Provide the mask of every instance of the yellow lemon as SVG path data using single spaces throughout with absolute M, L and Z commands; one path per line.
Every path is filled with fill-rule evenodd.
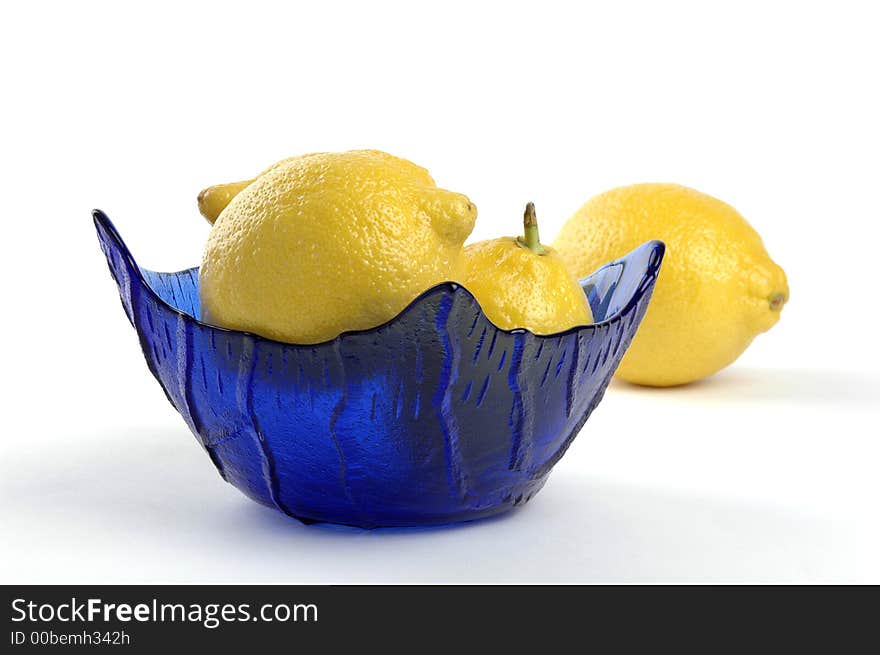
M 475 243 L 465 248 L 462 283 L 476 298 L 487 317 L 497 326 L 504 329 L 526 328 L 537 334 L 552 334 L 592 322 L 592 314 L 585 294 L 575 278 L 555 251 L 540 244 L 533 203 L 528 204 L 524 218 L 525 235 L 519 238 L 506 237 Z
M 294 160 L 304 157 L 299 156 L 278 161 L 254 178 L 242 181 L 215 185 L 202 190 L 198 195 L 197 202 L 200 213 L 212 224 L 216 221 L 222 211 L 232 200 L 236 196 L 256 179 L 278 167 L 283 166 Z
M 209 187 L 200 192 L 198 196 L 197 201 L 200 213 L 212 224 L 216 221 L 222 211 L 232 200 L 235 196 L 254 181 L 254 179 L 244 181 L 222 184 Z
M 344 331 L 371 328 L 391 319 L 425 289 L 458 276 L 463 242 L 472 230 L 477 210 L 466 196 L 438 188 L 426 170 L 410 162 L 379 151 L 367 150 L 338 153 L 315 153 L 281 161 L 251 181 L 227 188 L 230 199 L 212 225 L 199 275 L 202 317 L 208 322 L 225 327 L 253 332 L 278 340 L 295 343 L 315 343 L 331 339 Z M 219 198 L 214 209 L 225 201 L 217 188 L 200 194 L 202 201 Z
M 678 385 L 709 376 L 733 362 L 758 334 L 774 326 L 789 295 L 785 273 L 769 256 L 759 235 L 735 209 L 716 198 L 676 184 L 640 184 L 613 189 L 588 201 L 566 222 L 554 245 L 575 275 L 585 276 L 604 263 L 621 256 L 647 240 L 660 239 L 666 243 L 667 250 L 648 311 L 616 374 L 633 383 L 655 386 Z

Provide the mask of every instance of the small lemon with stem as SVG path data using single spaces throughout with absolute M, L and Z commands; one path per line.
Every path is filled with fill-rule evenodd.
M 537 334 L 554 334 L 577 326 L 593 323 L 593 318 L 586 295 L 559 255 L 551 248 L 541 245 L 534 203 L 528 202 L 523 217 L 524 235 L 519 237 L 504 237 L 480 242 L 467 246 L 464 250 L 462 283 L 475 297 L 489 320 L 498 327 L 509 330 L 523 328 Z

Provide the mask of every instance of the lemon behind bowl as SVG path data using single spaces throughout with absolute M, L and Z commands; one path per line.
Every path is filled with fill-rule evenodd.
M 438 188 L 426 170 L 408 161 L 377 150 L 317 153 L 281 161 L 233 193 L 211 228 L 199 276 L 199 292 L 203 319 L 218 326 L 253 332 L 279 341 L 308 344 L 330 340 L 344 331 L 372 328 L 393 318 L 425 289 L 458 276 L 463 243 L 473 228 L 477 210 L 466 196 Z
M 584 277 L 606 262 L 616 259 L 646 241 L 658 238 L 667 244 L 666 256 L 646 316 L 616 374 L 631 383 L 654 386 L 671 386 L 687 383 L 713 374 L 733 362 L 746 349 L 756 335 L 769 329 L 779 320 L 781 309 L 790 296 L 785 272 L 770 258 L 759 235 L 733 207 L 711 196 L 681 185 L 656 183 L 619 187 L 591 199 L 568 220 L 553 244 L 575 276 Z

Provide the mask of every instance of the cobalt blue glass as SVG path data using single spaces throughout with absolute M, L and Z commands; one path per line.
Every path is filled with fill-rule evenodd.
M 365 527 L 439 524 L 483 518 L 525 503 L 538 491 L 602 397 L 647 308 L 665 249 L 661 242 L 651 241 L 581 281 L 597 323 L 545 337 L 522 330 L 505 331 L 490 323 L 471 294 L 462 286 L 448 282 L 427 290 L 390 322 L 372 329 L 347 333 L 319 345 L 294 345 L 200 323 L 197 267 L 171 274 L 140 269 L 105 213 L 93 212 L 101 244 L 128 317 L 136 331 L 149 368 L 223 477 L 252 499 L 305 522 L 330 522 Z

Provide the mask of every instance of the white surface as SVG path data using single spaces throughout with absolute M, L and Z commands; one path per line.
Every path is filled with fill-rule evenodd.
M 120 3 L 8 8 L 0 25 L 0 52 L 4 65 L 2 121 L 3 236 L 0 240 L 4 300 L 3 425 L 0 464 L 0 582 L 299 582 L 880 581 L 877 329 L 877 154 L 880 150 L 880 99 L 875 81 L 880 52 L 868 6 L 838 2 L 824 10 L 798 3 L 663 4 L 607 3 L 576 9 L 547 2 L 481 9 L 448 1 L 431 10 L 373 2 L 354 6 L 187 5 L 154 3 L 141 13 Z M 98 247 L 87 211 L 95 205 L 108 211 L 142 263 L 166 271 L 197 263 L 208 228 L 194 209 L 195 192 L 209 183 L 246 177 L 284 156 L 306 151 L 370 146 L 401 154 L 429 167 L 440 185 L 467 193 L 481 210 L 474 239 L 515 232 L 525 200 L 536 201 L 545 237 L 552 237 L 567 215 L 594 193 L 631 181 L 668 180 L 688 184 L 730 201 L 750 219 L 789 276 L 793 297 L 780 322 L 724 374 L 689 388 L 651 392 L 615 383 L 542 492 L 526 507 L 506 517 L 449 529 L 372 531 L 303 526 L 250 502 L 221 480 L 147 371 Z

